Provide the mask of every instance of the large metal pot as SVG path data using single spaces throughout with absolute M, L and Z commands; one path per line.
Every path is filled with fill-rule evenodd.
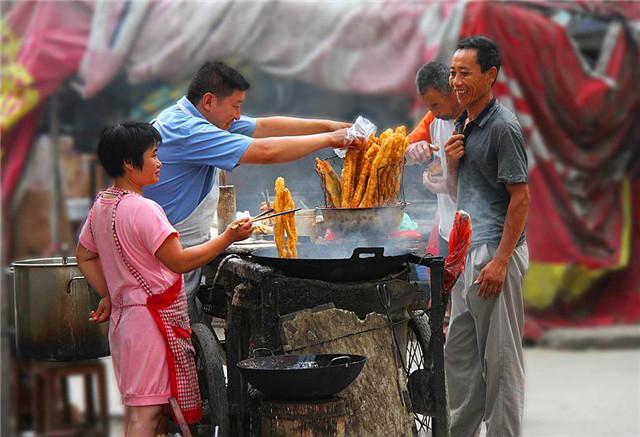
M 89 321 L 90 312 L 96 309 L 100 299 L 97 293 L 91 289 L 79 269 L 75 257 L 54 257 L 18 261 L 13 263 L 16 330 L 16 341 L 18 353 L 20 357 L 51 361 L 68 361 L 95 358 L 109 355 L 108 334 L 108 323 L 96 324 Z
M 394 206 L 388 206 L 364 208 L 341 208 L 319 207 L 317 209 L 322 216 L 322 227 L 327 228 L 340 235 L 351 235 L 355 234 L 369 237 L 377 235 L 389 235 L 398 230 L 402 220 L 406 203 L 401 203 Z

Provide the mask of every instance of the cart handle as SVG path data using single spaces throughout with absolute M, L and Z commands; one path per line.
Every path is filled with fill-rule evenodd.
M 250 351 L 249 353 L 249 357 L 252 358 L 256 358 L 255 356 L 255 352 L 258 351 L 263 350 L 267 351 L 272 355 L 270 356 L 275 356 L 274 352 L 270 349 L 265 347 L 258 347 L 260 348 L 255 348 Z

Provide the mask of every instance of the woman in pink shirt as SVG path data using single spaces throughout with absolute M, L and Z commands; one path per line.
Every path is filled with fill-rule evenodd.
M 162 407 L 174 396 L 187 422 L 194 423 L 201 419 L 201 407 L 188 314 L 181 273 L 193 270 L 211 261 L 233 242 L 248 238 L 254 229 L 248 219 L 239 220 L 240 226 L 234 229 L 228 227 L 223 234 L 200 245 L 184 249 L 175 230 L 158 204 L 141 196 L 144 186 L 157 183 L 161 165 L 156 153 L 161 139 L 156 129 L 146 123 L 124 123 L 103 130 L 98 147 L 98 157 L 106 171 L 114 180 L 114 185 L 98 195 L 81 232 L 76 254 L 79 267 L 91 285 L 101 296 L 99 307 L 89 315 L 92 321 L 100 323 L 110 320 L 109 339 L 114 371 L 125 408 L 125 436 L 153 436 L 159 423 Z

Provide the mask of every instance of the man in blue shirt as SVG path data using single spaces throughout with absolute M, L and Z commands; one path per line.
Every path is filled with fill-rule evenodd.
M 144 194 L 162 206 L 170 221 L 179 232 L 183 246 L 190 247 L 208 240 L 210 229 L 217 206 L 217 189 L 214 185 L 217 169 L 230 171 L 241 163 L 258 164 L 282 163 L 296 160 L 324 148 L 344 148 L 346 128 L 351 124 L 336 121 L 287 117 L 250 118 L 240 114 L 241 108 L 250 85 L 238 71 L 221 62 L 207 62 L 197 72 L 189 85 L 188 94 L 180 99 L 177 103 L 161 112 L 153 124 L 160 133 L 162 140 L 158 153 L 162 166 L 160 173 L 160 182 L 145 188 Z M 192 322 L 200 318 L 199 308 L 196 304 L 195 295 L 199 286 L 201 273 L 199 269 L 184 275 L 185 285 Z

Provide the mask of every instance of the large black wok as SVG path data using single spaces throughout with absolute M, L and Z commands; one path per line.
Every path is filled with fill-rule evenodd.
M 367 281 L 381 278 L 404 270 L 409 262 L 418 264 L 422 263 L 421 258 L 413 254 L 407 249 L 383 247 L 361 247 L 355 248 L 347 246 L 331 245 L 298 245 L 298 259 L 279 258 L 276 247 L 260 248 L 252 251 L 252 260 L 257 263 L 271 267 L 280 271 L 287 276 L 335 282 L 352 282 Z
M 355 380 L 363 368 L 367 358 L 361 355 L 343 354 L 320 354 L 316 355 L 283 355 L 246 359 L 236 364 L 244 378 L 255 388 L 261 392 L 269 399 L 288 400 L 310 400 L 327 398 L 345 389 L 349 384 Z

